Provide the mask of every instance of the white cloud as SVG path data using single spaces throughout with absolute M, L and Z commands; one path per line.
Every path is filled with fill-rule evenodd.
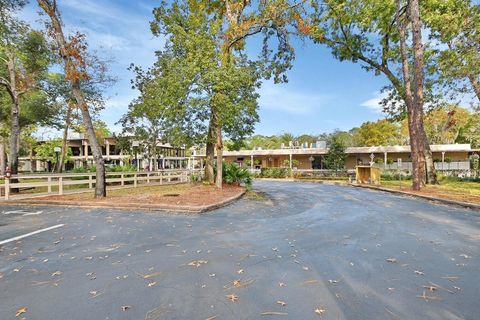
M 375 112 L 380 113 L 382 112 L 383 108 L 380 104 L 383 99 L 387 97 L 387 93 L 375 92 L 374 97 L 363 102 L 360 105 L 369 109 Z
M 289 114 L 302 115 L 311 114 L 325 106 L 330 99 L 329 96 L 297 91 L 288 88 L 286 84 L 274 84 L 271 82 L 264 82 L 260 90 L 259 104 L 261 108 L 278 111 Z

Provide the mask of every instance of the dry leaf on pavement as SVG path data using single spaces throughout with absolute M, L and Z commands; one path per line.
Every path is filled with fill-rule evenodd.
M 238 296 L 237 296 L 233 294 L 229 294 L 231 295 L 227 295 L 226 297 L 233 302 L 236 302 L 238 300 Z
M 314 310 L 315 313 L 321 316 L 325 313 L 326 310 L 325 309 L 317 308 Z
M 17 317 L 27 312 L 27 307 L 22 307 L 20 308 L 16 311 L 16 312 L 15 316 Z

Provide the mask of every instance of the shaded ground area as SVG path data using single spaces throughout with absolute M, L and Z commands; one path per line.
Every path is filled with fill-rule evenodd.
M 480 288 L 480 217 L 478 212 L 434 204 L 422 200 L 402 197 L 372 190 L 307 183 L 263 182 L 255 183 L 254 189 L 264 193 L 245 197 L 232 205 L 204 215 L 172 215 L 164 213 L 132 212 L 108 209 L 23 208 L 12 213 L 8 207 L 1 208 L 0 240 L 19 234 L 62 223 L 66 226 L 4 245 L 0 253 L 0 319 L 171 319 L 478 319 Z M 15 318 L 16 311 L 26 311 Z M 28 215 L 33 209 L 40 214 Z
M 467 202 L 476 204 L 480 204 L 480 182 L 453 181 L 445 180 L 438 185 L 428 185 L 420 191 L 415 191 L 411 190 L 411 181 L 382 181 L 380 186 L 395 190 L 407 191 L 413 194 L 417 194 L 427 196 L 434 197 L 463 202 Z
M 40 204 L 44 201 L 69 204 L 70 203 L 86 203 L 94 205 L 132 206 L 139 205 L 167 205 L 190 206 L 206 206 L 216 204 L 244 192 L 244 188 L 230 185 L 226 185 L 220 190 L 213 186 L 208 186 L 201 184 L 173 184 L 175 185 L 151 186 L 147 186 L 135 188 L 120 189 L 108 190 L 106 198 L 94 198 L 93 192 L 64 195 L 53 195 L 42 197 L 38 197 L 28 201 Z

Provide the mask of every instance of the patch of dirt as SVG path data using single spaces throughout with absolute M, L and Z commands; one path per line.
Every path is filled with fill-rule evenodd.
M 66 204 L 82 202 L 82 204 L 93 205 L 100 205 L 105 204 L 110 205 L 114 204 L 118 206 L 151 205 L 198 206 L 202 206 L 215 205 L 244 192 L 244 187 L 228 185 L 224 185 L 222 189 L 219 189 L 214 186 L 209 186 L 201 184 L 182 184 L 184 185 L 167 186 L 145 187 L 135 189 L 133 188 L 109 191 L 106 198 L 93 198 L 93 192 L 60 196 L 57 195 L 35 198 L 35 202 L 40 203 L 43 201 L 53 201 Z

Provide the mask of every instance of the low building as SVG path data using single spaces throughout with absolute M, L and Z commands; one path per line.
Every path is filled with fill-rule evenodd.
M 138 170 L 154 170 L 167 169 L 186 168 L 188 164 L 188 159 L 186 156 L 186 151 L 184 147 L 176 147 L 167 143 L 157 142 L 157 148 L 159 156 L 155 158 L 148 158 L 143 151 L 141 143 L 137 141 L 132 141 L 133 148 L 131 152 L 125 153 L 117 147 L 117 139 L 114 137 L 108 137 L 100 141 L 102 148 L 102 153 L 106 165 L 123 165 L 128 164 L 136 166 Z M 80 135 L 77 137 L 72 137 L 67 140 L 67 145 L 71 150 L 72 154 L 64 165 L 64 170 L 66 171 L 81 167 L 87 167 L 95 165 L 92 151 L 87 138 Z M 48 172 L 53 170 L 53 163 L 48 159 L 41 158 L 36 156 L 34 150 L 32 150 L 29 157 L 19 157 L 19 172 Z
M 267 149 L 255 148 L 254 150 L 224 151 L 223 156 L 224 160 L 228 162 L 235 162 L 242 166 L 250 167 L 252 169 L 257 169 L 269 167 L 289 167 L 296 168 L 300 170 L 325 169 L 324 159 L 329 150 L 324 143 L 313 144 L 296 147 L 292 146 L 278 149 Z M 352 169 L 361 164 L 365 165 L 374 162 L 383 169 L 399 169 L 412 170 L 410 146 L 376 146 L 374 147 L 354 147 L 346 148 L 345 153 L 347 154 L 346 165 L 346 169 Z M 447 145 L 431 145 L 432 152 L 436 168 L 439 170 L 470 170 L 470 165 L 469 156 L 474 153 L 469 144 L 449 144 Z

